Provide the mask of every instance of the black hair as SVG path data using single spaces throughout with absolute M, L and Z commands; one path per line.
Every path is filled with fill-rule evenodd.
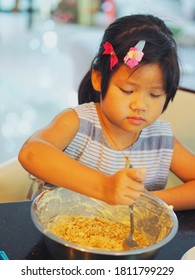
M 91 101 L 98 102 L 100 101 L 100 93 L 103 100 L 108 88 L 110 79 L 113 74 L 124 62 L 124 58 L 130 47 L 134 47 L 139 41 L 144 40 L 146 41 L 143 52 L 144 52 L 143 58 L 138 67 L 145 64 L 158 63 L 160 68 L 162 71 L 164 79 L 164 88 L 167 97 L 164 106 L 163 111 L 167 108 L 169 101 L 173 99 L 178 88 L 180 77 L 180 71 L 179 67 L 176 42 L 171 31 L 161 19 L 155 16 L 151 15 L 136 14 L 122 17 L 117 19 L 112 23 L 108 27 L 105 31 L 99 50 L 92 63 L 90 69 L 86 74 L 80 84 L 78 94 L 78 100 L 79 104 L 91 102 Z M 110 68 L 110 55 L 103 55 L 104 49 L 103 44 L 107 41 L 112 44 L 119 61 L 111 71 Z M 93 69 L 100 72 L 101 76 L 101 93 L 94 90 L 91 80 L 91 74 Z

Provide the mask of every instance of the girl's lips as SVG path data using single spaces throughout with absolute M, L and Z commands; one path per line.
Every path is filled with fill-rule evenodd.
M 146 121 L 142 118 L 140 117 L 128 117 L 129 122 L 133 123 L 131 124 L 140 125 L 144 123 L 142 122 Z

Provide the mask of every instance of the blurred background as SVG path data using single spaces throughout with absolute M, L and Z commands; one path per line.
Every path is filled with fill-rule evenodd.
M 96 52 L 103 32 L 107 25 L 115 19 L 124 15 L 138 13 L 150 13 L 161 17 L 172 30 L 179 47 L 179 55 L 182 74 L 181 86 L 195 92 L 195 0 L 189 0 L 114 0 L 107 0 L 103 1 L 97 0 L 19 0 L 0 0 L 0 128 L 0 163 L 8 160 L 17 155 L 20 148 L 26 139 L 35 131 L 48 123 L 57 113 L 66 108 L 77 105 L 77 90 L 79 82 L 89 67 L 90 63 Z

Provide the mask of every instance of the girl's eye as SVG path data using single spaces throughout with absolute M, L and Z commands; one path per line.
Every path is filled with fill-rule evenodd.
M 126 94 L 130 94 L 133 93 L 133 90 L 128 89 L 130 90 L 128 90 L 120 88 L 121 91 Z
M 162 94 L 158 94 L 150 93 L 150 96 L 153 98 L 158 98 L 162 96 Z

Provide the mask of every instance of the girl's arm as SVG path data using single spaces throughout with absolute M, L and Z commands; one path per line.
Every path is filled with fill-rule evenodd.
M 60 187 L 64 187 L 69 189 L 104 201 L 111 204 L 123 204 L 130 205 L 135 199 L 139 197 L 140 193 L 144 188 L 143 182 L 144 178 L 144 170 L 131 170 L 127 169 L 121 170 L 114 175 L 110 176 L 86 166 L 80 163 L 63 152 L 63 151 L 73 139 L 77 132 L 79 127 L 79 119 L 77 114 L 73 109 L 62 113 L 56 117 L 50 125 L 32 135 L 25 143 L 19 153 L 19 160 L 24 168 L 30 173 L 38 178 Z
M 195 209 L 195 155 L 191 152 L 185 147 L 175 138 L 174 141 L 174 149 L 172 161 L 171 166 L 171 170 L 178 178 L 184 182 L 184 183 L 178 186 L 170 188 L 163 190 L 151 192 L 157 196 L 163 200 L 169 205 L 173 205 L 175 210 Z

